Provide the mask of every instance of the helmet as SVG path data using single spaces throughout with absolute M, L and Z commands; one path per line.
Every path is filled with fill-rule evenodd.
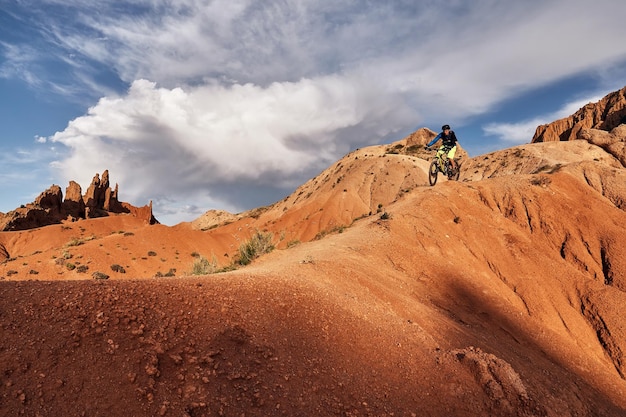
M 446 124 L 442 126 L 442 130 L 448 130 L 450 129 L 450 125 Z

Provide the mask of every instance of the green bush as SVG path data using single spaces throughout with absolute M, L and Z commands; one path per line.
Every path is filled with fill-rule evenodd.
M 238 263 L 241 265 L 248 265 L 256 258 L 264 254 L 271 252 L 275 247 L 272 242 L 273 238 L 273 234 L 270 232 L 265 233 L 258 231 L 251 237 L 251 239 L 243 243 L 239 248 L 239 254 Z
M 108 276 L 107 274 L 97 271 L 92 274 L 92 275 L 94 279 L 99 280 L 105 280 L 109 278 L 109 274 Z

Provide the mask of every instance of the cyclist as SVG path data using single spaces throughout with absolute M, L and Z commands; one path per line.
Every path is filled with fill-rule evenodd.
M 457 164 L 454 158 L 456 152 L 457 146 L 457 139 L 454 131 L 450 129 L 450 125 L 446 124 L 442 126 L 442 132 L 440 133 L 432 140 L 426 145 L 426 149 L 430 151 L 430 147 L 436 143 L 440 139 L 443 141 L 437 153 L 439 155 L 446 153 L 454 169 L 458 168 Z

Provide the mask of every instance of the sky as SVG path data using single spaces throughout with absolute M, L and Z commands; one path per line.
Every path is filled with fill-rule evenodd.
M 438 132 L 443 124 L 451 124 L 462 147 L 474 156 L 530 142 L 537 126 L 562 118 L 626 85 L 626 2 L 613 0 L 420 0 L 133 0 L 0 0 L 0 213 L 28 204 L 54 183 L 64 190 L 73 179 L 86 191 L 94 176 L 108 169 L 112 186 L 119 185 L 119 200 L 141 207 L 152 201 L 155 217 L 166 226 L 191 220 L 212 209 L 235 213 L 277 202 L 354 149 L 397 141 L 423 126 Z

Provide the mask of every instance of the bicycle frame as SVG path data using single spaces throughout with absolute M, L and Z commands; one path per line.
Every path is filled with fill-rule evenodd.
M 451 166 L 450 167 L 451 164 L 446 152 L 445 152 L 441 150 L 437 150 L 436 155 L 433 157 L 438 161 L 438 165 L 440 170 L 444 175 L 448 175 L 449 170 Z
M 438 173 L 440 172 L 444 174 L 449 180 L 458 180 L 460 172 L 459 168 L 454 169 L 450 160 L 447 155 L 446 150 L 438 149 L 435 154 L 430 165 L 428 174 L 429 176 L 429 182 L 431 186 L 435 185 L 437 181 Z

